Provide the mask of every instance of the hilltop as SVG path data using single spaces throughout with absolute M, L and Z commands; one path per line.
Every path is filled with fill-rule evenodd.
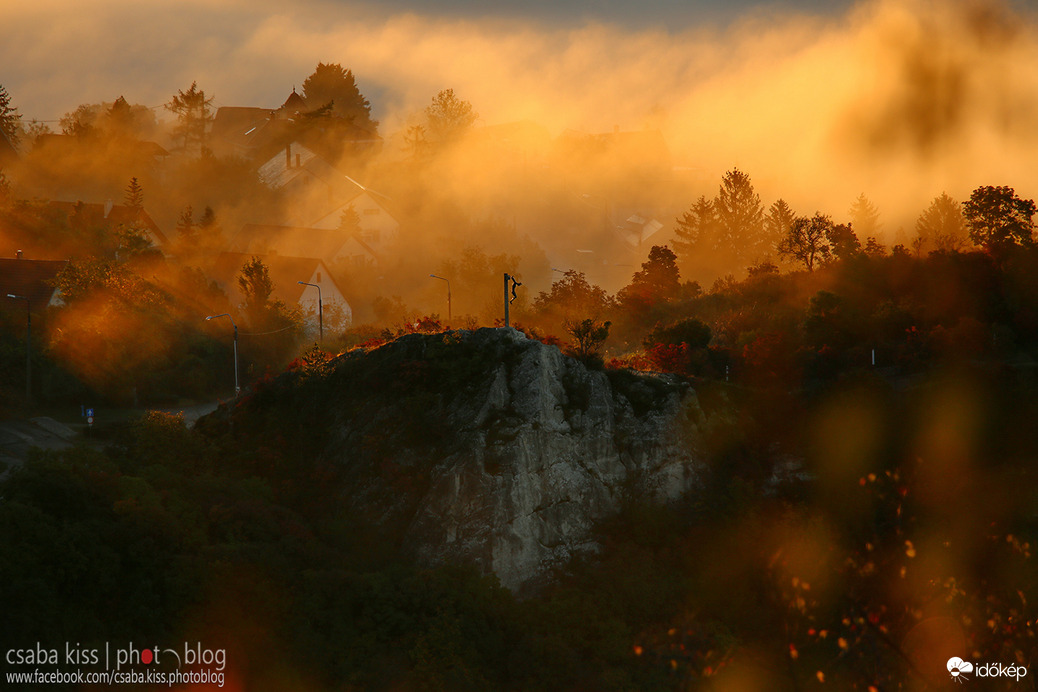
M 342 506 L 373 520 L 374 529 L 426 563 L 462 562 L 496 574 L 505 587 L 520 588 L 538 580 L 574 554 L 596 550 L 592 527 L 633 497 L 672 501 L 694 486 L 702 471 L 697 451 L 697 428 L 704 415 L 690 384 L 673 376 L 594 370 L 515 329 L 488 329 L 407 335 L 372 351 L 357 350 L 316 365 L 301 365 L 265 385 L 237 407 L 199 425 L 210 431 L 233 421 L 237 435 L 280 441 L 296 450 L 303 466 L 334 469 Z

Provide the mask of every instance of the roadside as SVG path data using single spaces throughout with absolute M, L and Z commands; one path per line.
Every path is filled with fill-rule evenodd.
M 70 408 L 46 411 L 50 415 L 0 420 L 0 482 L 6 479 L 10 472 L 22 464 L 33 448 L 48 450 L 61 450 L 80 444 L 103 444 L 102 440 L 91 435 L 90 427 L 82 411 Z M 184 406 L 148 409 L 101 409 L 93 410 L 96 429 L 135 420 L 151 409 L 170 414 L 182 414 L 187 427 L 191 428 L 202 417 L 216 410 L 223 401 L 214 401 Z

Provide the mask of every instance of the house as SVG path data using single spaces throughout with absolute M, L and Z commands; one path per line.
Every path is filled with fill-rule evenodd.
M 348 120 L 336 116 L 316 117 L 313 112 L 325 104 L 309 105 L 305 98 L 293 90 L 283 104 L 276 108 L 236 107 L 220 107 L 215 114 L 210 133 L 210 145 L 214 153 L 221 156 L 234 156 L 256 160 L 265 160 L 289 143 L 299 139 L 316 146 L 333 144 L 331 148 L 340 153 L 357 153 L 376 150 L 381 146 L 381 137 L 375 132 L 354 124 Z
M 211 271 L 211 277 L 224 289 L 233 305 L 240 305 L 244 300 L 238 281 L 242 267 L 254 257 L 258 257 L 268 269 L 273 286 L 272 296 L 290 306 L 298 306 L 306 316 L 307 324 L 316 328 L 318 316 L 318 291 L 310 286 L 300 284 L 300 281 L 320 286 L 320 295 L 326 318 L 330 310 L 341 311 L 342 321 L 347 325 L 352 324 L 352 308 L 323 261 L 317 258 L 288 256 L 274 254 L 260 255 L 227 252 L 219 254 Z
M 315 228 L 322 229 L 338 228 L 344 213 L 352 207 L 359 217 L 357 239 L 377 253 L 384 253 L 388 245 L 397 239 L 399 235 L 400 223 L 387 207 L 387 197 L 355 183 L 357 187 L 354 194 L 335 205 L 313 220 L 310 225 Z
M 343 214 L 351 206 L 359 217 L 359 240 L 377 252 L 382 251 L 386 245 L 398 236 L 400 224 L 387 207 L 388 197 L 367 187 L 339 170 L 309 148 L 299 143 L 286 144 L 284 151 L 268 160 L 259 169 L 260 178 L 268 186 L 283 193 L 289 200 L 290 224 L 334 231 L 340 227 Z
M 313 256 L 321 259 L 330 267 L 342 262 L 354 266 L 378 265 L 379 259 L 375 251 L 360 238 L 358 232 L 352 233 L 338 230 L 255 224 L 246 224 L 229 242 L 229 251 L 237 253 L 259 255 Z
M 67 265 L 67 261 L 40 260 L 24 259 L 20 250 L 16 258 L 0 258 L 0 311 L 7 313 L 19 313 L 24 316 L 26 308 L 25 301 L 6 297 L 12 295 L 28 298 L 29 308 L 32 312 L 40 312 L 46 307 L 64 305 L 60 291 L 55 284 L 56 278 L 62 269 Z
M 636 213 L 629 216 L 621 223 L 616 223 L 616 231 L 621 240 L 633 247 L 638 247 L 647 241 L 663 228 L 663 223 L 654 218 L 646 218 Z
M 115 234 L 121 229 L 135 228 L 143 232 L 153 246 L 161 251 L 163 247 L 167 246 L 169 241 L 150 216 L 143 208 L 117 204 L 108 199 L 105 203 L 94 203 L 59 201 L 50 201 L 49 206 L 65 215 L 71 228 L 86 230 L 102 230 Z

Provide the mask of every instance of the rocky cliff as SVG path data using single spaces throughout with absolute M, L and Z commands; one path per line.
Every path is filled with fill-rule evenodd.
M 694 390 L 682 380 L 624 372 L 595 370 L 513 329 L 485 329 L 432 335 L 407 335 L 378 349 L 341 356 L 321 370 L 277 387 L 300 413 L 299 420 L 316 422 L 320 455 L 344 471 L 343 503 L 384 526 L 396 526 L 402 546 L 423 561 L 467 561 L 497 574 L 503 585 L 515 589 L 537 583 L 553 566 L 577 553 L 594 549 L 593 524 L 615 512 L 625 498 L 633 494 L 664 500 L 676 498 L 698 482 L 697 429 L 702 416 Z

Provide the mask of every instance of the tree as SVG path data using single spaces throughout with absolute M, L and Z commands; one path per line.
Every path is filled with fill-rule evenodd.
M 587 318 L 582 320 L 567 320 L 565 324 L 567 331 L 574 339 L 574 343 L 571 349 L 572 354 L 579 359 L 585 361 L 594 360 L 598 355 L 600 349 L 608 337 L 609 329 L 612 324 L 608 321 L 603 323 L 593 318 Z
M 360 217 L 353 204 L 349 204 L 343 211 L 340 218 L 337 230 L 343 233 L 352 234 L 360 230 Z
M 180 140 L 181 148 L 186 151 L 192 149 L 197 146 L 199 153 L 203 152 L 206 142 L 208 125 L 212 118 L 211 108 L 213 97 L 207 98 L 204 91 L 197 88 L 197 82 L 193 82 L 187 91 L 179 90 L 169 103 L 165 103 L 165 108 L 177 116 L 178 122 L 173 131 L 174 138 Z
M 583 272 L 568 269 L 562 278 L 553 282 L 550 293 L 540 292 L 534 302 L 534 308 L 543 315 L 551 315 L 561 317 L 564 321 L 573 322 L 586 317 L 597 319 L 610 307 L 612 302 L 604 290 L 600 287 L 589 284 Z
M 21 129 L 20 123 L 21 115 L 17 113 L 17 108 L 11 107 L 11 100 L 6 88 L 0 85 L 0 131 L 9 141 L 12 145 L 16 145 L 20 139 Z
M 144 194 L 141 186 L 136 177 L 132 177 L 125 190 L 125 196 L 124 198 L 126 206 L 136 210 L 141 210 L 143 207 Z
M 677 224 L 675 230 L 674 251 L 684 261 L 699 253 L 709 253 L 716 249 L 718 238 L 718 221 L 713 202 L 709 200 L 704 196 L 700 196 L 690 209 L 677 219 Z
M 425 109 L 425 114 L 428 120 L 429 132 L 436 138 L 442 141 L 456 138 L 469 129 L 479 116 L 470 102 L 458 98 L 452 89 L 441 90 L 432 100 L 432 104 Z
M 832 225 L 827 231 L 826 237 L 832 254 L 839 260 L 846 260 L 860 253 L 861 249 L 861 244 L 850 224 L 841 224 L 839 225 Z
M 1036 211 L 1035 201 L 1020 199 L 1011 187 L 1005 186 L 996 187 L 984 186 L 974 190 L 969 200 L 963 204 L 963 215 L 969 230 L 970 239 L 990 252 L 999 252 L 1014 246 L 1023 246 L 1031 244 L 1034 225 L 1032 218 Z
M 412 125 L 407 128 L 404 138 L 405 144 L 404 150 L 410 152 L 413 159 L 420 159 L 429 146 L 426 137 L 426 128 L 421 125 Z
M 778 252 L 782 255 L 804 264 L 808 271 L 813 271 L 816 264 L 823 262 L 831 256 L 828 238 L 834 226 L 829 216 L 817 212 L 813 217 L 797 217 L 794 221 L 786 235 L 779 244 Z
M 916 221 L 916 230 L 918 235 L 923 241 L 924 245 L 929 245 L 939 251 L 957 251 L 963 249 L 968 239 L 965 221 L 960 204 L 946 193 L 942 192 L 940 196 L 936 197 Z
M 767 252 L 764 234 L 764 215 L 760 197 L 755 192 L 749 176 L 735 168 L 726 173 L 719 188 L 719 193 L 713 205 L 719 227 L 721 248 L 727 253 L 731 253 L 742 263 L 756 259 Z
M 796 217 L 795 213 L 784 199 L 780 199 L 772 204 L 764 218 L 764 227 L 769 249 L 775 249 L 780 241 L 786 236 L 792 224 Z
M 176 227 L 178 233 L 176 240 L 180 252 L 192 252 L 197 250 L 198 239 L 197 232 L 197 224 L 193 217 L 193 209 L 191 205 L 187 205 L 181 213 L 178 219 Z
M 268 306 L 273 290 L 273 284 L 268 268 L 259 257 L 253 257 L 243 265 L 238 278 L 238 283 L 242 296 L 243 301 L 242 306 L 248 314 L 257 314 Z
M 360 93 L 353 72 L 336 63 L 325 64 L 319 62 L 314 72 L 303 83 L 302 88 L 309 110 L 314 111 L 330 106 L 330 113 L 344 119 L 360 127 L 375 131 L 378 123 L 371 118 L 369 101 Z
M 297 338 L 302 331 L 303 317 L 298 307 L 290 307 L 281 300 L 274 297 L 274 284 L 268 268 L 259 257 L 253 257 L 242 266 L 238 278 L 238 284 L 242 298 L 241 308 L 251 329 L 258 333 L 249 351 L 256 364 L 267 367 L 284 364 L 293 350 Z
M 879 219 L 880 214 L 875 206 L 864 193 L 861 193 L 849 209 L 848 213 L 852 225 L 860 235 L 866 237 L 875 236 L 881 226 Z
M 666 246 L 652 246 L 646 262 L 642 263 L 642 268 L 633 275 L 631 283 L 620 291 L 617 298 L 629 308 L 637 307 L 634 303 L 646 307 L 677 298 L 681 290 L 679 270 L 676 263 L 676 255 Z

